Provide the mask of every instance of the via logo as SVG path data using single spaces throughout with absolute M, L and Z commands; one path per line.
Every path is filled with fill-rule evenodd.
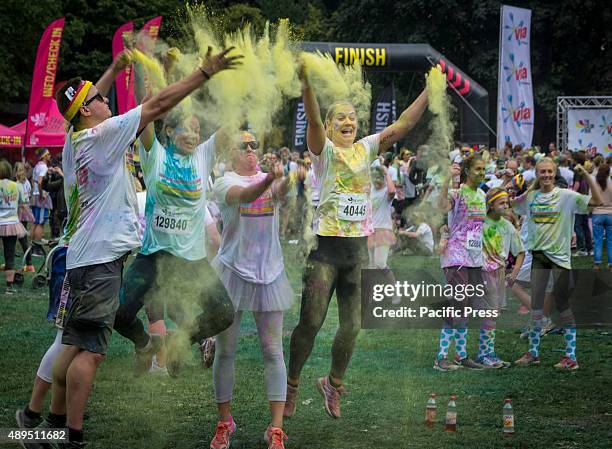
M 41 127 L 45 126 L 46 120 L 46 113 L 42 112 L 40 112 L 30 117 L 35 126 L 40 127 Z
M 607 132 L 608 136 L 612 136 L 612 122 L 607 123 L 606 118 L 606 116 L 602 114 L 601 119 L 601 123 L 598 128 L 601 128 L 601 134 L 602 136 L 606 134 Z
M 515 108 L 512 103 L 513 98 L 512 95 L 508 95 L 508 102 L 506 106 L 502 105 L 502 114 L 506 113 L 503 118 L 504 123 L 507 123 L 510 118 L 519 128 L 524 125 L 533 125 L 532 118 L 532 113 L 531 108 L 525 107 L 525 102 L 523 101 Z
M 576 128 L 580 130 L 580 133 L 589 134 L 591 133 L 591 131 L 594 127 L 594 125 L 590 123 L 590 120 L 586 119 L 584 120 L 578 120 L 576 124 Z
M 506 73 L 506 82 L 509 82 L 513 77 L 519 85 L 527 85 L 531 84 L 527 81 L 528 77 L 528 71 L 523 61 L 520 61 L 517 66 L 514 53 L 509 54 L 510 65 L 508 66 L 504 65 L 503 68 Z
M 507 37 L 507 40 L 510 41 L 514 38 L 518 44 L 518 46 L 523 45 L 528 45 L 528 28 L 524 25 L 524 21 L 522 20 L 515 25 L 513 12 L 508 15 L 510 20 L 510 25 L 504 25 L 504 29 L 510 31 Z

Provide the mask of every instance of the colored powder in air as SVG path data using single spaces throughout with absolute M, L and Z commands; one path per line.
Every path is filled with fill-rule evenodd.
M 450 98 L 446 92 L 446 78 L 438 66 L 432 68 L 426 76 L 426 86 L 428 94 L 429 110 L 433 115 L 429 125 L 431 134 L 427 143 L 433 151 L 438 162 L 448 161 L 448 152 L 452 150 L 454 129 L 454 124 L 451 119 L 453 108 Z
M 325 109 L 336 101 L 344 100 L 350 102 L 356 110 L 360 125 L 367 129 L 370 114 L 371 92 L 371 85 L 364 80 L 362 68 L 359 63 L 349 66 L 338 66 L 330 55 L 319 52 L 314 53 L 304 52 L 300 56 L 303 64 L 305 73 L 320 102 L 320 106 Z

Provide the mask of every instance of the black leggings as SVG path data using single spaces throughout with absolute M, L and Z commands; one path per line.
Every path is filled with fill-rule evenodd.
M 302 370 L 312 350 L 315 338 L 325 320 L 332 296 L 335 290 L 338 304 L 339 324 L 332 346 L 331 376 L 338 379 L 343 379 L 352 355 L 361 324 L 361 311 L 360 292 L 361 270 L 366 252 L 365 240 L 361 238 L 318 238 L 319 248 L 310 253 L 303 276 L 303 288 L 299 322 L 291 336 L 288 378 L 295 380 L 299 379 Z M 335 255 L 331 252 L 335 250 Z
M 14 261 L 15 255 L 15 251 L 17 236 L 3 236 L 2 239 L 4 255 L 5 265 L 5 270 L 14 270 L 15 266 Z
M 551 271 L 552 271 L 554 284 L 554 298 L 557 309 L 559 313 L 563 312 L 570 308 L 569 298 L 570 298 L 573 288 L 570 270 L 560 267 L 553 262 L 541 251 L 532 251 L 531 279 L 532 293 L 532 310 L 539 310 L 543 309 L 544 300 L 545 294 Z
M 167 306 L 169 316 L 180 328 L 188 333 L 192 342 L 197 342 L 217 334 L 229 327 L 233 323 L 234 311 L 232 303 L 225 289 L 207 260 L 191 261 L 177 257 L 163 251 L 148 255 L 138 254 L 126 272 L 120 295 L 120 306 L 115 319 L 114 327 L 118 333 L 134 342 L 135 346 L 139 348 L 145 346 L 149 339 L 142 322 L 137 316 L 138 311 L 146 304 L 156 311 L 163 310 L 163 303 Z M 193 318 L 192 310 L 195 304 L 203 310 L 197 317 Z
M 28 249 L 30 245 L 29 245 L 27 233 L 23 236 L 24 237 L 18 239 L 23 252 L 24 252 L 24 255 Z M 28 251 L 26 257 L 25 265 L 32 265 L 32 256 L 31 251 Z M 27 227 L 28 223 L 26 222 L 22 222 L 22 224 L 27 231 Z

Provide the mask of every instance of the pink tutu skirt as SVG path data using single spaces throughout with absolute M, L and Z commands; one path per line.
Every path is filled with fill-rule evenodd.
M 0 237 L 7 237 L 16 236 L 19 238 L 23 237 L 28 233 L 24 227 L 21 223 L 15 223 L 17 224 L 12 224 L 0 225 Z

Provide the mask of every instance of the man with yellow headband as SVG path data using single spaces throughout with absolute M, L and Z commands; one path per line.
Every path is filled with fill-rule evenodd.
M 62 350 L 55 363 L 53 375 L 53 391 L 49 418 L 38 427 L 68 427 L 70 441 L 57 447 L 75 448 L 84 447 L 82 425 L 84 412 L 97 368 L 105 356 L 117 308 L 124 261 L 129 253 L 140 246 L 137 202 L 133 182 L 125 161 L 127 151 L 138 135 L 147 125 L 166 113 L 218 72 L 237 66 L 240 56 L 226 56 L 232 47 L 213 56 L 210 46 L 204 59 L 192 74 L 163 89 L 144 104 L 113 118 L 106 99 L 91 82 L 75 78 L 67 82 L 56 94 L 58 108 L 71 126 L 63 151 L 63 172 L 76 174 L 76 186 L 68 199 L 69 209 L 78 211 L 67 255 L 67 274 L 70 290 L 71 305 L 67 315 L 62 342 Z M 27 447 L 44 447 L 39 444 L 28 444 Z

